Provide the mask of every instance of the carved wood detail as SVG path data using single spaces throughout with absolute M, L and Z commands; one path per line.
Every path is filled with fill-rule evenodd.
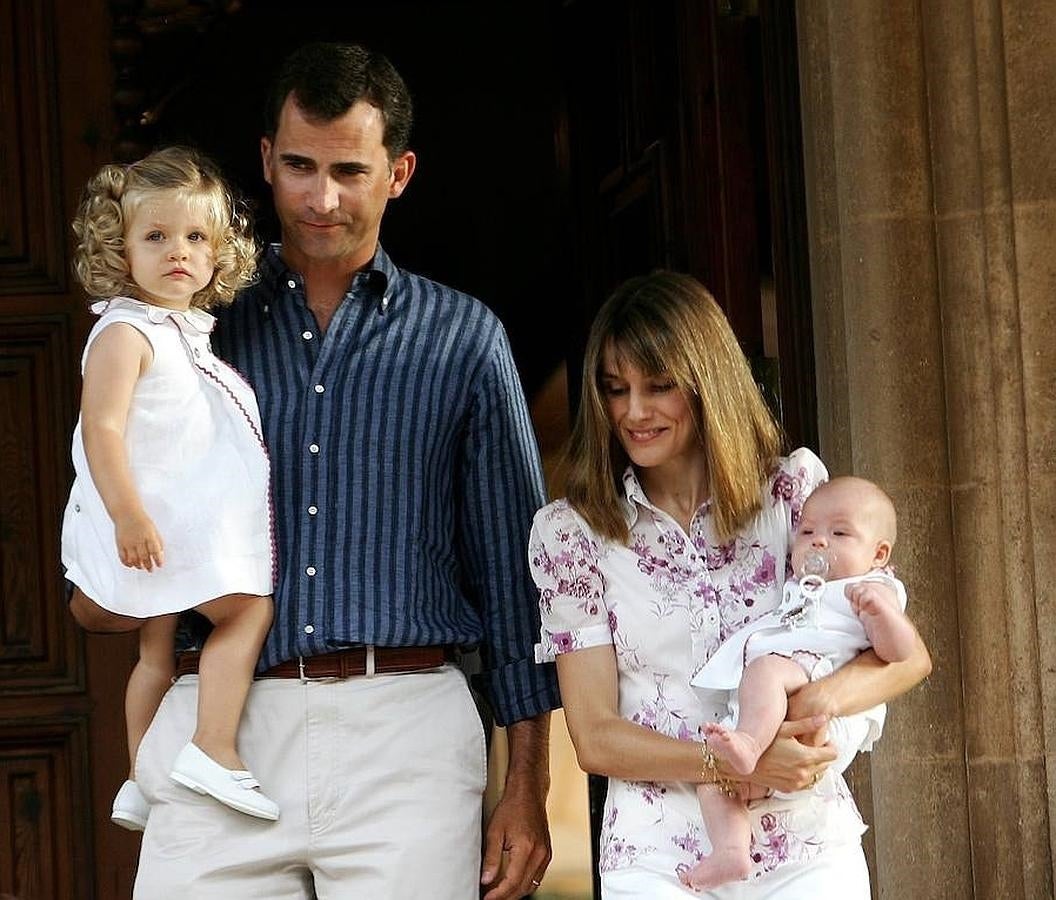
M 87 719 L 75 717 L 53 721 L 9 722 L 0 727 L 0 808 L 5 812 L 0 817 L 0 892 L 24 900 L 43 900 L 47 898 L 90 898 L 92 880 L 81 877 L 90 858 L 90 847 L 88 777 L 83 765 L 87 743 Z
M 0 296 L 60 292 L 66 287 L 65 247 L 58 126 L 53 3 L 48 0 L 26 3 L 15 0 L 0 0 L 0 93 L 0 134 L 18 137 L 4 140 L 0 149 Z
M 58 316 L 32 319 L 0 319 L 0 471 L 5 472 L 0 484 L 0 694 L 77 691 L 83 689 L 83 671 L 79 643 L 66 611 L 59 557 L 59 530 L 70 474 L 66 441 L 71 428 L 69 388 L 63 379 L 63 362 L 68 356 L 67 320 Z

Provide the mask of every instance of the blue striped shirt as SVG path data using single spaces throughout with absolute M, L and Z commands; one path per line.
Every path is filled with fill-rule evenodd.
M 543 482 L 532 426 L 504 330 L 496 317 L 476 299 L 395 267 L 380 246 L 371 265 L 356 275 L 324 334 L 307 306 L 301 276 L 288 270 L 274 245 L 262 256 L 260 280 L 218 315 L 213 348 L 245 375 L 256 391 L 270 454 L 278 560 L 274 624 L 263 649 L 261 667 L 358 644 L 397 646 L 443 644 L 480 645 L 486 685 L 499 724 L 530 717 L 559 705 L 553 670 L 534 663 L 533 646 L 539 634 L 538 596 L 527 569 L 527 538 L 533 514 L 544 502 Z

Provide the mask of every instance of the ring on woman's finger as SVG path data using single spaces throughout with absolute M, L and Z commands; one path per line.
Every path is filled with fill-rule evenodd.
M 810 784 L 811 787 L 815 787 L 820 779 L 820 772 L 815 771 L 813 775 Z

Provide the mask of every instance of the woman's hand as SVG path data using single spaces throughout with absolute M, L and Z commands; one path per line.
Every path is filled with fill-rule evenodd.
M 115 520 L 115 540 L 120 561 L 126 566 L 150 571 L 163 565 L 164 557 L 162 540 L 152 520 L 144 513 L 134 513 Z
M 828 720 L 824 715 L 783 722 L 774 740 L 759 760 L 751 777 L 751 781 L 782 792 L 794 792 L 810 787 L 823 775 L 825 770 L 837 757 L 836 748 L 825 739 L 825 731 Z

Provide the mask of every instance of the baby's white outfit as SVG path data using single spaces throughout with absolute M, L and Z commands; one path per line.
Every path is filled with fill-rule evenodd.
M 884 571 L 876 570 L 866 574 L 826 582 L 816 600 L 802 591 L 798 582 L 786 581 L 782 601 L 778 607 L 737 631 L 725 640 L 693 677 L 692 684 L 698 688 L 729 692 L 730 722 L 736 722 L 737 692 L 745 667 L 759 657 L 774 653 L 792 659 L 801 665 L 811 682 L 827 676 L 870 646 L 863 624 L 851 607 L 845 592 L 845 587 L 859 581 L 878 581 L 888 584 L 895 589 L 902 609 L 906 608 L 906 591 L 901 581 Z M 862 749 L 868 749 L 879 734 L 879 729 L 873 729 L 874 733 Z
M 90 475 L 78 419 L 72 444 L 75 479 L 62 524 L 62 559 L 69 580 L 102 607 L 119 614 L 146 617 L 178 612 L 230 593 L 271 594 L 273 577 L 273 526 L 269 487 L 270 471 L 255 395 L 245 379 L 211 352 L 209 337 L 215 318 L 202 310 L 175 311 L 122 296 L 92 305 L 101 317 L 89 334 L 82 359 L 82 374 L 89 347 L 106 327 L 125 322 L 146 336 L 154 357 L 135 385 L 124 435 L 130 469 L 140 497 L 164 544 L 164 565 L 150 572 L 124 566 L 117 556 L 114 527 Z

